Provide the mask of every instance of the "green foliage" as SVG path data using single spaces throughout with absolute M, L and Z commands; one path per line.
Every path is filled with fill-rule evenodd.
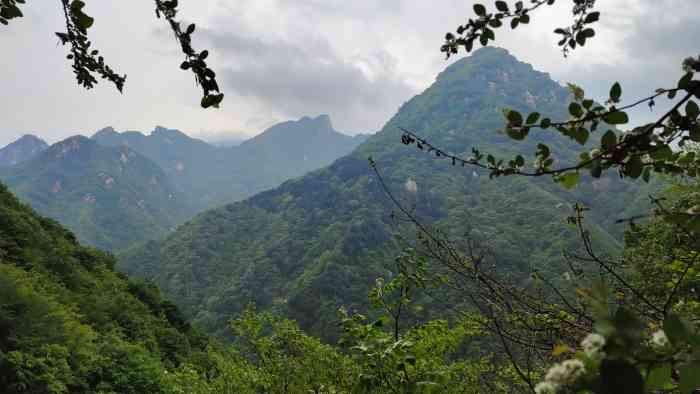
M 473 5 L 475 18 L 470 18 L 465 24 L 458 26 L 455 33 L 447 33 L 441 50 L 449 57 L 458 53 L 461 47 L 467 52 L 471 52 L 474 48 L 474 42 L 478 41 L 483 47 L 496 39 L 495 30 L 503 27 L 505 21 L 510 20 L 510 29 L 515 29 L 522 25 L 529 24 L 531 19 L 530 15 L 539 8 L 546 5 L 550 6 L 555 4 L 555 0 L 531 0 L 527 7 L 523 1 L 518 1 L 511 7 L 508 2 L 499 0 L 494 3 L 494 9 L 490 9 L 479 3 Z M 600 19 L 600 13 L 592 10 L 595 4 L 595 0 L 574 0 L 572 15 L 574 20 L 570 27 L 560 28 L 555 29 L 554 33 L 561 36 L 558 44 L 562 49 L 565 56 L 578 46 L 583 47 L 587 40 L 595 36 L 595 29 L 590 26 Z
M 161 377 L 167 369 L 177 367 L 185 362 L 198 363 L 207 341 L 180 317 L 173 305 L 163 300 L 155 288 L 129 281 L 113 271 L 114 261 L 112 257 L 96 250 L 80 246 L 73 235 L 51 220 L 40 217 L 13 197 L 4 185 L 0 185 L 0 385 L 5 393 L 73 393 L 77 392 L 166 393 Z
M 335 312 L 342 305 L 366 314 L 368 310 L 367 294 L 377 278 L 397 273 L 393 258 L 402 250 L 393 241 L 395 231 L 408 231 L 388 216 L 394 207 L 387 198 L 367 162 L 368 155 L 374 158 L 392 191 L 414 208 L 421 219 L 455 239 L 467 234 L 487 243 L 496 252 L 499 273 L 526 281 L 533 268 L 561 276 L 561 250 L 575 248 L 576 235 L 564 222 L 572 202 L 577 200 L 592 208 L 593 234 L 607 250 L 613 251 L 618 244 L 614 221 L 635 204 L 605 196 L 620 192 L 635 194 L 640 186 L 605 176 L 596 181 L 582 173 L 580 185 L 572 192 L 536 179 L 510 178 L 489 181 L 487 171 L 468 172 L 450 166 L 450 160 L 433 160 L 394 142 L 402 135 L 399 126 L 419 130 L 455 152 L 467 152 L 477 143 L 494 152 L 524 155 L 546 146 L 550 154 L 576 161 L 575 142 L 556 142 L 548 134 L 539 134 L 515 147 L 506 135 L 488 132 L 502 122 L 497 108 L 508 107 L 521 112 L 536 105 L 548 113 L 566 113 L 568 91 L 503 50 L 485 48 L 447 68 L 425 92 L 407 102 L 379 133 L 374 135 L 353 152 L 325 168 L 243 201 L 202 213 L 161 242 L 152 242 L 119 255 L 120 268 L 131 274 L 152 279 L 192 319 L 210 332 L 221 332 L 229 317 L 242 312 L 242 307 L 251 301 L 263 310 L 275 310 L 297 321 L 303 329 L 328 339 L 336 339 Z M 437 301 L 435 308 L 423 313 L 422 317 L 439 316 L 447 307 Z M 415 193 L 406 189 L 409 178 L 417 184 Z
M 103 147 L 85 137 L 74 137 L 56 144 L 29 160 L 8 168 L 0 169 L 0 178 L 21 198 L 42 214 L 54 218 L 73 231 L 81 241 L 106 250 L 123 249 L 136 243 L 163 236 L 173 227 L 185 219 L 190 211 L 162 170 L 154 163 L 126 147 L 112 148 Z
M 698 351 L 700 347 L 700 332 L 697 325 L 700 309 L 695 292 L 698 282 L 700 255 L 697 235 L 685 220 L 679 220 L 675 212 L 682 211 L 700 201 L 697 182 L 680 182 L 666 191 L 662 200 L 657 200 L 656 215 L 646 224 L 632 226 L 625 237 L 626 245 L 622 260 L 625 276 L 637 294 L 633 296 L 627 296 L 601 282 L 585 293 L 585 302 L 591 309 L 595 323 L 592 333 L 581 342 L 580 350 L 574 353 L 574 359 L 551 367 L 537 393 L 553 392 L 636 393 L 669 392 L 690 393 L 700 388 Z M 564 363 L 583 365 L 575 373 L 564 367 Z
M 9 24 L 9 20 L 23 16 L 23 13 L 21 11 L 21 5 L 25 4 L 25 0 L 4 0 L 0 2 L 0 24 L 7 25 Z
M 116 133 L 112 128 L 102 129 L 91 138 L 104 146 L 121 147 L 125 145 L 153 161 L 160 166 L 187 201 L 196 211 L 217 206 L 246 198 L 258 192 L 275 187 L 284 181 L 320 168 L 349 153 L 364 140 L 363 136 L 351 137 L 335 131 L 327 116 L 323 115 L 314 119 L 304 118 L 298 121 L 284 122 L 271 127 L 261 134 L 234 147 L 215 147 L 175 130 L 158 127 L 148 136 L 135 132 Z

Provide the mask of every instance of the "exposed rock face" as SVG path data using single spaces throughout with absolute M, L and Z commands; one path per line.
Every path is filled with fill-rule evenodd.
M 54 218 L 72 230 L 81 240 L 103 249 L 112 251 L 128 247 L 137 242 L 164 235 L 171 228 L 190 216 L 191 211 L 180 203 L 177 192 L 161 168 L 151 161 L 126 146 L 106 147 L 84 136 L 75 136 L 53 145 L 32 159 L 0 171 L 0 180 L 9 186 L 21 198 L 42 214 Z M 108 130 L 103 130 L 100 134 L 108 136 L 112 133 Z
M 305 116 L 298 120 L 279 123 L 267 129 L 262 133 L 236 146 L 226 147 L 213 146 L 176 130 L 158 126 L 149 134 L 133 131 L 118 133 L 111 128 L 102 129 L 91 138 L 103 146 L 126 147 L 153 160 L 162 168 L 193 207 L 198 210 L 242 199 L 263 190 L 274 187 L 287 180 L 320 168 L 349 153 L 366 139 L 367 135 L 350 136 L 336 131 L 328 114 L 315 117 Z M 130 159 L 127 154 L 122 161 Z

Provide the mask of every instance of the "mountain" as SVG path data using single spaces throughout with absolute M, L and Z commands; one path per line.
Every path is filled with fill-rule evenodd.
M 393 240 L 396 230 L 409 235 L 412 229 L 391 218 L 395 208 L 386 196 L 367 160 L 372 157 L 391 191 L 406 204 L 415 207 L 415 214 L 423 221 L 458 239 L 467 235 L 488 246 L 495 254 L 499 272 L 526 280 L 534 269 L 560 274 L 565 270 L 561 253 L 578 247 L 577 237 L 565 221 L 575 200 L 583 199 L 593 210 L 588 224 L 597 244 L 604 250 L 613 250 L 619 245 L 610 222 L 629 204 L 618 196 L 633 195 L 639 186 L 612 178 L 587 179 L 572 193 L 546 179 L 507 177 L 491 179 L 483 171 L 462 168 L 400 143 L 401 127 L 410 129 L 449 151 L 469 157 L 472 147 L 497 155 L 534 154 L 538 142 L 545 142 L 562 158 L 576 159 L 577 144 L 545 133 L 531 133 L 531 139 L 518 143 L 495 131 L 503 126 L 501 108 L 508 107 L 525 113 L 536 109 L 555 118 L 568 118 L 569 91 L 500 48 L 484 48 L 446 68 L 427 90 L 405 103 L 387 124 L 350 154 L 323 168 L 240 202 L 204 212 L 161 241 L 150 242 L 120 255 L 119 268 L 129 273 L 150 278 L 196 322 L 212 332 L 221 332 L 229 318 L 250 302 L 278 311 L 298 320 L 303 328 L 324 336 L 336 331 L 336 310 L 341 304 L 353 309 L 366 309 L 367 291 L 377 277 L 391 274 L 399 248 Z M 606 191 L 623 188 L 630 193 L 615 193 L 616 199 L 607 197 Z
M 158 127 L 148 135 L 133 131 L 118 133 L 112 128 L 106 128 L 96 133 L 92 139 L 105 146 L 127 146 L 156 162 L 163 169 L 179 190 L 196 209 L 202 209 L 246 198 L 260 191 L 277 186 L 283 181 L 329 164 L 334 160 L 350 152 L 364 140 L 365 136 L 352 137 L 338 132 L 334 129 L 328 116 L 322 115 L 314 119 L 305 117 L 297 121 L 284 122 L 267 129 L 263 133 L 236 146 L 224 147 L 211 145 L 190 137 L 179 131 Z
M 173 304 L 163 299 L 156 288 L 141 282 L 131 281 L 113 270 L 115 259 L 108 254 L 79 244 L 74 235 L 52 220 L 40 216 L 13 196 L 5 186 L 0 184 L 0 306 L 0 386 L 5 394 L 34 393 L 165 393 L 162 384 L 164 374 L 184 363 L 194 365 L 207 357 L 207 339 L 192 328 Z
M 28 160 L 45 150 L 49 146 L 46 142 L 36 136 L 28 134 L 1 149 L 0 150 L 0 167 L 9 167 Z
M 32 159 L 9 168 L 0 169 L 0 177 L 22 200 L 27 202 L 40 213 L 55 219 L 76 233 L 81 241 L 106 250 L 117 250 L 131 245 L 135 242 L 161 237 L 186 218 L 188 212 L 165 173 L 154 163 L 128 147 L 104 147 L 85 137 L 75 136 L 53 145 Z

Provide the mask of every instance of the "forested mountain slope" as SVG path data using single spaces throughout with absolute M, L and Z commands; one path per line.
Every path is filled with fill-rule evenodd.
M 53 220 L 38 216 L 32 209 L 18 201 L 4 185 L 0 184 L 0 391 L 5 394 L 28 393 L 164 393 L 162 380 L 169 369 L 173 369 L 182 363 L 205 359 L 207 339 L 193 330 L 173 304 L 163 300 L 155 287 L 128 280 L 113 270 L 114 258 L 95 249 L 81 246 L 73 235 Z
M 168 231 L 188 217 L 189 211 L 163 171 L 154 163 L 127 147 L 104 147 L 85 137 L 75 136 L 55 144 L 30 160 L 8 168 L 0 169 L 0 177 L 20 198 L 42 214 L 55 219 L 74 232 L 80 240 L 105 250 L 114 250 L 130 246 L 137 242 L 164 236 Z
M 48 148 L 48 144 L 41 139 L 33 135 L 28 134 L 23 136 L 10 144 L 0 149 L 0 167 L 9 167 L 28 160 L 32 158 L 41 152 Z
M 368 288 L 376 277 L 388 274 L 398 249 L 392 241 L 395 222 L 390 217 L 393 208 L 367 161 L 371 155 L 393 193 L 409 205 L 415 204 L 416 215 L 425 222 L 449 230 L 452 237 L 471 236 L 489 244 L 496 253 L 501 272 L 526 278 L 533 268 L 558 272 L 562 264 L 561 251 L 577 246 L 576 237 L 565 223 L 574 199 L 583 198 L 594 209 L 590 228 L 603 249 L 612 249 L 618 244 L 608 225 L 627 203 L 618 196 L 634 195 L 638 186 L 607 177 L 593 182 L 586 180 L 575 192 L 566 192 L 548 179 L 537 180 L 513 177 L 491 179 L 480 171 L 458 167 L 400 143 L 401 127 L 410 129 L 452 152 L 470 156 L 472 147 L 494 154 L 533 153 L 538 142 L 545 141 L 564 157 L 575 158 L 574 143 L 562 142 L 541 131 L 519 145 L 495 131 L 503 126 L 501 108 L 508 107 L 524 112 L 535 108 L 556 118 L 566 118 L 569 92 L 544 74 L 521 62 L 502 49 L 484 48 L 448 67 L 426 91 L 406 102 L 384 128 L 347 156 L 322 169 L 243 201 L 202 213 L 161 242 L 153 242 L 120 255 L 120 268 L 130 273 L 153 279 L 195 321 L 211 331 L 221 331 L 227 320 L 251 301 L 263 308 L 273 308 L 297 319 L 304 328 L 321 335 L 335 330 L 336 310 L 341 305 L 364 310 Z M 605 192 L 624 188 L 628 193 L 616 193 L 614 199 Z
M 349 153 L 367 137 L 363 136 L 353 137 L 335 131 L 328 116 L 322 115 L 313 119 L 306 116 L 298 121 L 284 122 L 271 127 L 259 135 L 244 142 L 239 146 L 217 147 L 187 136 L 180 131 L 158 127 L 148 135 L 133 131 L 118 133 L 112 128 L 106 128 L 96 133 L 92 139 L 105 146 L 127 146 L 154 161 L 162 168 L 195 209 L 203 209 L 243 199 L 263 190 L 278 186 L 281 182 L 327 165 L 337 158 Z

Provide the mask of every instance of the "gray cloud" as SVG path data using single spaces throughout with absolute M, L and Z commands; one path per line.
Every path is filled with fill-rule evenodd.
M 612 16 L 620 18 L 624 23 L 615 25 L 613 30 L 595 38 L 603 44 L 618 39 L 617 43 L 610 45 L 613 49 L 611 58 L 603 59 L 592 57 L 578 67 L 573 68 L 564 74 L 564 78 L 579 82 L 593 94 L 602 99 L 607 95 L 610 85 L 617 80 L 622 83 L 624 91 L 623 97 L 627 102 L 652 94 L 656 88 L 673 88 L 681 75 L 681 61 L 691 55 L 697 56 L 700 51 L 695 42 L 700 35 L 700 25 L 696 23 L 697 15 L 697 2 L 690 0 L 660 0 L 651 2 L 628 1 L 627 18 L 614 12 Z M 657 107 L 652 111 L 643 106 L 631 111 L 635 123 L 645 123 L 656 119 L 661 111 L 673 104 L 663 98 L 656 101 Z
M 344 58 L 337 54 L 325 39 L 311 38 L 297 42 L 286 42 L 279 40 L 267 40 L 232 32 L 227 33 L 207 31 L 206 35 L 216 51 L 235 60 L 235 64 L 220 71 L 224 79 L 227 90 L 241 96 L 258 100 L 270 111 L 289 117 L 299 117 L 306 114 L 327 113 L 343 127 L 355 131 L 375 131 L 401 103 L 415 93 L 415 89 L 402 80 L 394 58 L 384 51 L 369 54 L 362 58 Z
M 62 29 L 58 5 L 48 1 L 26 5 L 26 16 L 0 31 L 3 60 L 0 64 L 4 92 L 0 97 L 0 144 L 5 144 L 26 132 L 34 132 L 52 142 L 78 132 L 88 134 L 109 124 L 118 129 L 151 130 L 155 124 L 169 125 L 195 135 L 256 134 L 274 122 L 307 115 L 330 114 L 339 130 L 365 132 L 379 129 L 403 102 L 430 84 L 447 63 L 438 49 L 445 31 L 452 30 L 471 14 L 472 1 L 372 0 L 200 0 L 181 3 L 183 17 L 198 24 L 194 46 L 211 49 L 210 63 L 219 74 L 227 97 L 222 108 L 216 111 L 204 111 L 198 108 L 198 90 L 189 74 L 177 68 L 182 59 L 162 20 L 155 20 L 150 2 L 89 2 L 87 8 L 97 21 L 91 32 L 94 43 L 117 70 L 129 75 L 124 96 L 105 83 L 89 93 L 76 86 L 62 47 L 57 46 L 52 32 Z M 534 15 L 532 24 L 514 31 L 498 31 L 496 43 L 560 81 L 577 83 L 599 99 L 603 99 L 612 83 L 620 80 L 625 88 L 625 97 L 630 99 L 677 82 L 680 60 L 699 51 L 694 41 L 700 34 L 700 25 L 696 24 L 697 0 L 618 0 L 598 2 L 603 13 L 598 36 L 565 61 L 556 46 L 552 29 L 566 23 L 570 7 L 565 0 Z M 652 115 L 643 110 L 635 113 L 637 123 Z

